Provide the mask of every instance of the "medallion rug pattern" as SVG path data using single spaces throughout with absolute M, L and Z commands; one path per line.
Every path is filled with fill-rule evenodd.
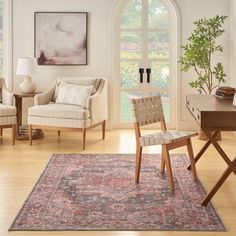
M 136 185 L 134 181 L 135 165 L 135 155 L 131 154 L 54 154 L 42 175 L 35 186 L 13 223 L 10 230 L 39 230 L 57 231 L 64 230 L 158 230 L 167 231 L 171 230 L 180 231 L 224 231 L 225 229 L 211 204 L 205 207 L 200 205 L 205 193 L 201 184 L 199 181 L 195 183 L 192 179 L 191 173 L 186 168 L 188 164 L 187 157 L 182 154 L 176 154 L 171 156 L 172 167 L 174 176 L 175 192 L 171 193 L 168 186 L 168 182 L 166 174 L 161 174 L 159 170 L 160 162 L 160 155 L 150 154 L 144 154 L 142 160 L 140 183 Z

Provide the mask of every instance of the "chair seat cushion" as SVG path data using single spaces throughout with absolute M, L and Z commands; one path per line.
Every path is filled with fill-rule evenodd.
M 183 140 L 197 135 L 195 132 L 187 131 L 160 131 L 162 132 L 157 132 L 152 134 L 144 135 L 141 137 L 140 138 L 140 145 L 142 146 L 159 145 L 164 144 L 168 144 Z
M 50 103 L 52 104 L 34 106 L 29 108 L 28 111 L 28 115 L 33 116 L 46 117 L 55 118 L 74 119 L 85 120 L 89 119 L 90 115 L 90 111 L 79 106 L 73 105 L 64 104 L 60 104 Z
M 0 117 L 7 116 L 12 116 L 16 115 L 16 107 L 8 105 L 0 104 Z

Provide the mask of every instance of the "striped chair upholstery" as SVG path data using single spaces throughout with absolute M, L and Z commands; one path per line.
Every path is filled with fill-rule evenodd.
M 188 151 L 192 169 L 192 172 L 194 180 L 197 178 L 191 141 L 191 137 L 198 135 L 191 131 L 166 130 L 166 125 L 162 105 L 161 96 L 150 96 L 152 97 L 130 98 L 133 106 L 134 122 L 136 138 L 136 183 L 140 182 L 139 181 L 142 151 L 142 147 L 146 146 L 157 145 L 162 145 L 162 153 L 161 172 L 163 173 L 166 165 L 169 182 L 171 190 L 174 190 L 173 176 L 171 166 L 169 155 L 169 150 L 183 146 L 187 146 Z M 146 135 L 142 135 L 139 127 L 160 122 L 161 126 L 161 131 Z
M 0 135 L 2 136 L 4 127 L 5 128 L 12 128 L 12 143 L 14 146 L 15 142 L 15 135 L 17 119 L 16 116 L 16 108 L 14 105 L 14 99 L 13 94 L 9 92 L 6 88 L 4 79 L 0 78 Z

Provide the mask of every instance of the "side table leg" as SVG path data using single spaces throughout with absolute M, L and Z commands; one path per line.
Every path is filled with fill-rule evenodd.
M 32 125 L 29 125 L 29 144 L 32 145 L 32 133 L 33 129 L 32 131 Z
M 21 135 L 19 133 L 19 128 L 22 124 L 22 97 L 15 96 L 16 105 L 17 115 L 17 128 L 16 126 L 17 132 L 17 136 Z
M 207 149 L 210 145 L 211 144 L 211 140 L 209 138 L 208 140 L 199 152 L 195 157 L 194 160 L 196 164 L 197 162 L 201 157 L 203 154 Z M 216 137 L 218 133 L 218 131 L 215 131 L 212 135 L 212 137 Z M 191 165 L 190 165 L 186 168 L 189 170 L 191 170 Z
M 212 189 L 205 198 L 202 202 L 201 204 L 202 206 L 206 206 L 208 203 L 212 198 L 218 190 L 228 177 L 233 171 L 232 170 L 229 166 L 225 171 L 221 177 Z M 236 167 L 236 157 L 233 162 Z

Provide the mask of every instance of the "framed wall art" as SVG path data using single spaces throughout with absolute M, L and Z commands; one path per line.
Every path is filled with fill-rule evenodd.
M 34 15 L 34 42 L 34 55 L 37 59 L 38 65 L 87 65 L 87 20 L 88 16 L 87 12 L 35 12 Z

